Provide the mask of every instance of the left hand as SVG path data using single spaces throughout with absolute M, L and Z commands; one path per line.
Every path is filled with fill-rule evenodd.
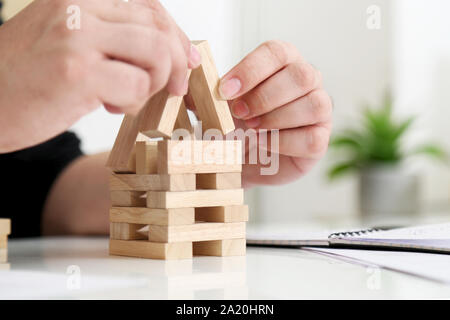
M 219 90 L 223 98 L 229 101 L 230 107 L 237 126 L 242 128 L 263 129 L 279 129 L 279 170 L 277 174 L 269 176 L 260 174 L 261 165 L 254 165 L 244 164 L 243 171 L 243 182 L 246 187 L 263 184 L 271 185 L 288 183 L 297 179 L 306 173 L 323 157 L 327 150 L 332 126 L 332 102 L 329 96 L 322 87 L 322 78 L 320 73 L 304 60 L 298 51 L 293 45 L 279 41 L 270 41 L 263 44 L 245 58 L 222 78 Z

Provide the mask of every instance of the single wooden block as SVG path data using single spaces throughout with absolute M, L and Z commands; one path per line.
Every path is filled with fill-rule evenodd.
M 181 242 L 191 242 L 204 241 L 228 239 L 236 239 L 245 238 L 246 223 L 197 223 L 193 225 L 179 226 L 158 226 L 150 225 L 148 234 L 149 236 L 149 241 L 154 242 L 162 242 L 166 243 Z
M 140 118 L 139 116 L 135 117 L 130 115 L 125 115 L 120 128 L 114 144 L 107 161 L 106 166 L 107 167 L 114 172 L 119 173 L 135 173 L 136 171 L 135 142 L 148 139 L 139 134 L 139 126 Z
M 140 175 L 157 174 L 157 147 L 158 143 L 155 141 L 137 141 L 136 144 L 136 174 Z
M 189 133 L 193 134 L 194 133 L 194 129 L 193 127 L 186 107 L 184 101 L 183 101 L 178 114 L 175 125 L 175 129 L 186 129 Z
M 111 203 L 113 207 L 146 207 L 146 200 L 145 196 L 146 192 L 142 191 L 110 191 Z
M 195 223 L 195 208 L 163 209 L 137 208 L 114 207 L 110 209 L 110 222 L 116 222 L 129 223 L 145 225 L 151 224 L 152 225 L 187 225 Z
M 6 219 L 0 218 L 0 235 L 9 235 L 11 232 L 11 221 L 10 219 Z
M 235 129 L 234 122 L 229 109 L 228 102 L 222 99 L 219 94 L 218 89 L 220 80 L 209 45 L 207 41 L 197 41 L 194 42 L 202 57 L 202 63 L 200 67 L 192 71 L 189 83 L 189 93 L 193 99 L 198 112 L 198 116 L 202 123 L 204 130 L 211 129 L 219 129 L 225 135 Z
M 137 232 L 141 229 L 146 225 L 117 222 L 110 222 L 110 238 L 117 240 L 145 240 L 148 238 L 144 234 Z
M 218 173 L 202 174 L 198 174 L 196 178 L 196 185 L 197 189 L 238 189 L 242 187 L 241 176 L 240 171 L 235 173 Z
M 0 263 L 6 263 L 8 260 L 8 250 L 6 249 L 0 249 Z
M 232 189 L 228 190 L 202 190 L 182 192 L 155 192 L 151 191 L 147 193 L 147 207 L 152 208 L 172 208 L 195 207 L 193 208 L 204 207 L 229 206 L 234 205 L 242 205 L 244 201 L 244 193 L 243 189 Z
M 146 136 L 153 138 L 161 137 L 170 138 L 174 129 L 181 105 L 183 104 L 183 96 L 176 96 L 169 94 L 167 90 L 165 89 L 152 97 L 147 103 L 145 107 L 146 110 L 143 115 L 143 121 L 140 130 Z M 187 77 L 190 78 L 191 72 L 189 69 Z
M 113 191 L 191 191 L 196 190 L 196 174 L 164 175 L 146 175 L 112 174 L 110 177 L 110 190 Z
M 235 222 L 247 222 L 249 217 L 249 211 L 247 205 L 238 205 L 234 206 L 209 207 L 195 209 L 195 220 L 205 222 L 222 222 L 226 223 Z
M 0 235 L 0 249 L 5 249 L 7 248 L 8 240 L 7 235 Z M 194 214 L 195 216 L 195 213 Z
M 193 255 L 192 242 L 166 243 L 155 243 L 147 241 L 132 241 L 110 240 L 109 250 L 111 255 L 115 255 L 133 257 L 153 259 L 173 260 L 184 259 L 191 259 Z
M 221 257 L 232 256 L 244 256 L 246 253 L 246 239 L 245 238 L 241 239 L 229 239 L 223 240 L 207 241 L 197 242 L 193 243 L 193 254 L 196 256 L 217 256 Z
M 203 173 L 234 173 L 242 171 L 242 145 L 241 141 L 230 140 L 226 141 L 214 141 L 186 140 L 180 141 L 170 140 L 158 141 L 158 173 L 162 174 Z

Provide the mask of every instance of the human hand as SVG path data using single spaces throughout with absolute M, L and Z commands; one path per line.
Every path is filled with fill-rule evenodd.
M 246 187 L 262 184 L 282 184 L 294 181 L 309 171 L 325 153 L 327 149 L 332 126 L 332 103 L 330 97 L 322 87 L 322 75 L 303 59 L 298 51 L 293 45 L 279 41 L 268 41 L 244 58 L 241 62 L 222 78 L 219 90 L 223 98 L 229 101 L 230 107 L 237 126 L 241 128 L 279 130 L 279 169 L 276 175 L 261 175 L 261 165 L 243 164 L 243 182 Z M 253 145 L 248 147 L 247 152 L 258 146 Z M 270 139 L 267 147 L 271 145 Z
M 86 0 L 36 0 L 20 13 L 0 27 L 0 126 L 2 130 L 0 137 L 0 152 L 10 152 L 40 143 L 66 130 L 80 118 L 103 104 L 109 112 L 136 114 L 148 98 L 165 87 L 171 94 L 182 95 L 187 91 L 187 70 L 199 66 L 201 56 L 157 0 L 136 0 L 128 3 L 121 0 L 94 1 Z M 70 16 L 67 12 L 69 6 L 77 6 L 80 10 L 80 29 L 69 28 L 67 21 Z

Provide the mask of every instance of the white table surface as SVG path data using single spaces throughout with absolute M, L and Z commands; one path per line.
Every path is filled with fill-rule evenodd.
M 239 299 L 315 299 L 319 298 L 388 299 L 425 298 L 450 298 L 450 286 L 395 272 L 368 268 L 298 249 L 248 248 L 247 256 L 223 258 L 209 257 L 197 257 L 192 260 L 172 261 L 162 261 L 108 256 L 108 238 L 44 238 L 43 239 L 13 240 L 9 242 L 9 264 L 0 264 L 0 299 L 18 298 L 59 299 Z

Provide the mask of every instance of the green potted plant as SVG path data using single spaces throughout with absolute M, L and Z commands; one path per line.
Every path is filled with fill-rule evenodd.
M 362 127 L 358 129 L 353 128 L 345 130 L 333 137 L 330 144 L 330 148 L 340 152 L 342 157 L 328 170 L 328 175 L 331 180 L 338 178 L 350 172 L 358 172 L 360 181 L 359 192 L 360 209 L 364 220 L 369 221 L 390 221 L 402 216 L 414 214 L 419 211 L 419 178 L 417 174 L 409 172 L 404 165 L 405 160 L 418 155 L 424 155 L 446 161 L 448 156 L 438 145 L 431 143 L 423 144 L 407 150 L 404 144 L 404 138 L 414 122 L 415 117 L 399 120 L 395 119 L 393 115 L 392 99 L 390 94 L 386 94 L 381 107 L 377 108 L 365 107 L 362 118 Z

